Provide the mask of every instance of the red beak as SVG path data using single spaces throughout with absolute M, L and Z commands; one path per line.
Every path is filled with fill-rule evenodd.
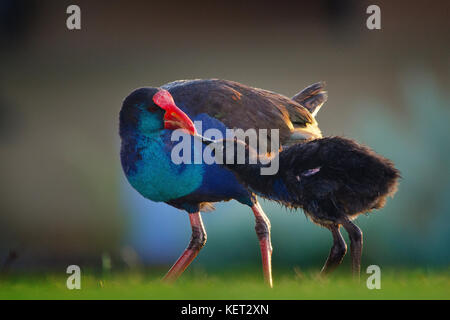
M 187 131 L 192 135 L 197 135 L 196 129 L 193 123 L 189 117 L 180 109 L 176 105 L 171 95 L 168 91 L 164 90 L 159 90 L 153 97 L 153 102 L 166 111 L 164 117 L 164 128 L 172 130 L 183 129 Z

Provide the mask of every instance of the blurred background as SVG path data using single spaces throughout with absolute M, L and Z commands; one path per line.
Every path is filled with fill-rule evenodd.
M 91 268 L 167 267 L 173 263 L 188 243 L 191 228 L 186 214 L 166 205 L 146 200 L 131 188 L 122 172 L 119 159 L 118 114 L 123 98 L 136 87 L 161 85 L 178 79 L 223 78 L 292 96 L 309 84 L 322 80 L 327 82 L 329 100 L 316 117 L 325 135 L 343 135 L 367 144 L 396 163 L 403 176 L 398 193 L 384 209 L 356 221 L 365 235 L 363 265 L 376 264 L 383 268 L 396 267 L 446 268 L 450 262 L 450 110 L 449 106 L 450 64 L 450 5 L 448 1 L 297 1 L 293 3 L 250 1 L 152 2 L 148 1 L 24 1 L 0 0 L 0 268 L 30 271 L 55 269 L 64 270 L 70 263 Z M 219 203 L 215 212 L 203 214 L 209 240 L 192 267 L 213 273 L 222 269 L 246 266 L 260 268 L 260 255 L 251 210 L 235 202 Z M 263 200 L 262 204 L 272 222 L 275 271 L 296 268 L 321 268 L 332 244 L 330 233 L 308 221 L 301 211 L 291 212 Z M 81 30 L 71 31 L 66 28 L 66 7 L 75 3 L 81 7 Z M 368 30 L 366 9 L 372 3 L 381 7 L 381 30 Z

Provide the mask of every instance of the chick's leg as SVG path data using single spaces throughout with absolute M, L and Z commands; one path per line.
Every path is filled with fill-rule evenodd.
M 326 227 L 331 231 L 333 238 L 333 245 L 330 251 L 328 258 L 325 263 L 321 271 L 322 274 L 328 273 L 333 271 L 341 262 L 347 251 L 347 247 L 345 242 L 339 230 L 340 226 L 336 224 L 334 224 Z
M 353 275 L 355 279 L 359 280 L 360 274 L 360 268 L 362 251 L 363 243 L 363 234 L 359 227 L 354 224 L 350 219 L 346 218 L 342 224 L 345 229 L 348 233 L 351 242 L 350 244 L 350 248 L 352 260 L 352 269 Z

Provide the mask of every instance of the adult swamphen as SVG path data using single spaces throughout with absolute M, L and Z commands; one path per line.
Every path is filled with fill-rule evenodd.
M 349 233 L 353 274 L 359 279 L 363 237 L 361 230 L 352 222 L 358 215 L 384 206 L 387 197 L 395 195 L 400 174 L 391 161 L 377 154 L 367 147 L 359 144 L 352 140 L 340 137 L 326 137 L 287 147 L 270 159 L 260 154 L 245 142 L 237 139 L 227 139 L 214 142 L 204 139 L 204 143 L 213 147 L 218 162 L 235 173 L 239 181 L 258 195 L 291 208 L 302 208 L 307 216 L 315 223 L 329 229 L 332 233 L 334 242 L 322 272 L 332 271 L 340 264 L 347 250 L 346 244 L 339 230 L 341 225 Z M 279 171 L 273 175 L 261 175 L 261 167 L 270 166 L 270 161 L 278 161 Z M 239 163 L 237 159 L 240 153 L 244 158 Z
M 212 208 L 211 203 L 233 199 L 252 208 L 256 222 L 255 228 L 261 248 L 265 281 L 272 287 L 270 223 L 253 193 L 238 181 L 233 173 L 218 164 L 209 165 L 205 164 L 187 163 L 175 164 L 170 157 L 175 144 L 171 139 L 172 130 L 183 129 L 191 134 L 197 134 L 193 121 L 201 121 L 204 130 L 212 128 L 220 130 L 224 135 L 227 128 L 254 129 L 278 129 L 281 146 L 322 137 L 314 116 L 328 97 L 321 83 L 316 83 L 305 89 L 291 99 L 279 94 L 264 90 L 253 88 L 231 81 L 212 79 L 210 80 L 187 80 L 173 82 L 158 88 L 140 88 L 135 90 L 124 99 L 120 114 L 121 161 L 124 172 L 130 184 L 143 196 L 154 201 L 163 202 L 188 212 L 192 230 L 192 236 L 187 248 L 165 276 L 165 280 L 175 280 L 191 263 L 206 242 L 206 233 L 199 213 Z

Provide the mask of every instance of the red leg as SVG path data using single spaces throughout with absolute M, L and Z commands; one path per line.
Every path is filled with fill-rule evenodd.
M 258 202 L 252 207 L 255 217 L 255 223 L 256 221 L 255 230 L 258 237 L 261 250 L 264 277 L 267 284 L 271 287 L 273 287 L 272 274 L 271 258 L 272 254 L 272 248 L 270 236 L 270 230 L 271 226 L 268 218 L 265 214 Z
M 201 218 L 200 211 L 195 213 L 190 213 L 189 217 L 192 228 L 192 235 L 188 246 L 183 253 L 168 272 L 162 280 L 169 282 L 174 282 L 185 270 L 195 258 L 206 242 L 206 232 Z

